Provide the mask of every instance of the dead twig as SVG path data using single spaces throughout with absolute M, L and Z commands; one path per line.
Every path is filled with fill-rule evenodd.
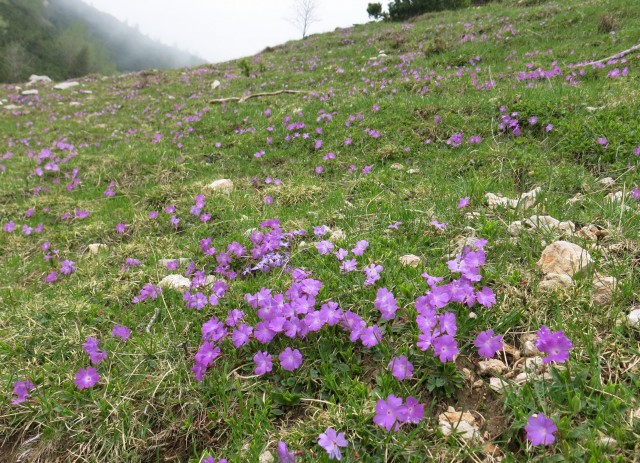
M 152 317 L 146 327 L 145 331 L 148 333 L 150 333 L 151 328 L 155 322 L 157 318 L 160 313 L 160 308 L 156 308 Z
M 628 49 L 606 58 L 601 59 L 596 61 L 592 61 L 582 64 L 575 66 L 578 67 L 583 67 L 600 63 L 608 61 L 614 59 L 622 58 L 624 56 L 636 50 L 640 50 L 640 44 L 636 45 L 635 45 Z
M 273 92 L 265 92 L 249 94 L 245 95 L 241 97 L 233 97 L 218 99 L 210 100 L 209 103 L 213 104 L 220 103 L 224 103 L 232 101 L 236 101 L 242 103 L 251 98 L 254 98 L 266 96 L 272 96 L 282 94 L 293 94 L 308 93 L 307 91 L 299 90 L 292 90 L 287 89 Z

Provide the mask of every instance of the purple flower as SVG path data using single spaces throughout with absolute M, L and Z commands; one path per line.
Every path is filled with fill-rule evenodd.
M 319 253 L 323 255 L 329 254 L 333 249 L 334 248 L 334 244 L 329 241 L 325 240 L 316 243 L 316 247 Z
M 354 271 L 357 269 L 357 263 L 356 259 L 351 259 L 343 262 L 340 266 L 340 272 L 344 274 L 349 272 Z
M 340 447 L 346 447 L 348 443 L 343 432 L 338 433 L 332 428 L 327 428 L 325 432 L 319 435 L 318 443 L 327 453 L 330 459 L 334 459 L 341 460 L 342 457 Z
M 202 460 L 202 463 L 227 463 L 227 459 L 221 459 L 216 462 L 216 460 L 211 456 L 209 456 Z
M 55 272 L 50 272 L 50 273 L 46 275 L 45 280 L 44 278 L 45 283 L 52 283 L 56 281 L 57 279 L 57 272 L 53 271 Z
M 127 228 L 127 225 L 123 223 L 117 223 L 115 227 L 115 231 L 120 234 L 126 233 L 125 232 Z
M 474 346 L 478 349 L 478 354 L 485 358 L 491 358 L 495 355 L 497 351 L 501 350 L 503 347 L 502 335 L 498 335 L 494 336 L 493 330 L 487 330 L 478 334 L 474 342 Z
M 278 460 L 279 463 L 295 463 L 296 458 L 293 452 L 289 452 L 287 445 L 284 441 L 280 441 L 277 448 Z
M 405 410 L 405 417 L 404 422 L 408 423 L 417 424 L 421 422 L 424 417 L 424 405 L 419 403 L 417 399 L 413 397 L 409 396 L 407 398 L 404 406 Z
M 270 354 L 266 352 L 259 351 L 258 353 L 254 355 L 253 359 L 256 365 L 255 372 L 256 375 L 262 375 L 268 372 L 272 371 L 273 365 L 272 358 Z
M 358 256 L 362 256 L 369 245 L 368 241 L 364 240 L 362 240 L 357 242 L 353 250 L 352 251 L 354 255 Z
M 382 337 L 381 329 L 377 325 L 373 325 L 365 328 L 361 331 L 359 336 L 361 341 L 365 347 L 372 347 L 376 345 L 381 341 Z
M 392 372 L 392 374 L 397 380 L 401 381 L 411 377 L 413 373 L 414 367 L 408 360 L 406 356 L 402 355 L 399 357 L 394 357 L 387 366 Z
M 77 373 L 75 377 L 75 385 L 80 389 L 90 388 L 96 384 L 100 379 L 98 372 L 93 367 L 89 366 L 86 369 L 80 368 Z
M 463 133 L 459 132 L 454 134 L 448 139 L 446 143 L 451 146 L 456 147 L 460 145 L 462 143 L 463 139 Z
M 550 123 L 545 127 L 545 131 L 548 132 L 552 131 L 554 127 L 554 125 Z
M 380 279 L 380 274 L 383 270 L 383 266 L 376 264 L 371 264 L 363 269 L 364 272 L 367 277 L 364 283 L 365 286 L 369 286 L 373 284 Z
M 565 336 L 563 331 L 551 332 L 546 326 L 542 326 L 537 333 L 537 337 L 535 341 L 536 347 L 542 352 L 549 354 L 543 358 L 544 363 L 548 363 L 552 361 L 560 363 L 565 362 L 569 357 L 569 351 L 572 347 L 571 341 Z
M 462 197 L 464 198 L 460 198 L 457 208 L 460 209 L 465 207 L 469 205 L 470 201 L 470 197 Z
M 603 147 L 603 149 L 607 149 L 608 147 L 608 142 L 607 138 L 601 137 L 600 136 L 597 140 L 597 143 Z
M 398 430 L 401 424 L 406 419 L 406 412 L 404 407 L 402 398 L 390 394 L 385 401 L 381 399 L 377 402 L 375 410 L 376 410 L 376 414 L 373 419 L 374 422 L 388 431 L 394 430 Z
M 15 405 L 19 404 L 26 401 L 30 396 L 30 391 L 35 389 L 35 385 L 28 380 L 23 380 L 25 381 L 20 381 L 14 382 L 14 387 L 13 392 L 16 398 L 12 399 L 11 403 Z
M 252 327 L 245 324 L 240 324 L 237 329 L 232 332 L 232 341 L 235 347 L 238 348 L 246 344 L 250 341 L 250 336 L 253 330 Z
M 432 220 L 429 224 L 433 226 L 438 230 L 441 230 L 446 228 L 447 224 L 445 223 L 440 223 L 436 220 Z
M 485 307 L 490 307 L 495 304 L 496 300 L 495 294 L 489 287 L 485 287 L 480 291 L 476 293 L 476 299 L 478 303 Z
M 527 438 L 533 446 L 542 445 L 550 445 L 554 443 L 556 439 L 554 434 L 557 430 L 557 427 L 554 422 L 543 414 L 535 414 L 529 417 L 527 424 L 525 427 L 527 434 Z
M 395 314 L 398 308 L 397 302 L 393 294 L 386 288 L 379 288 L 377 292 L 376 299 L 374 305 L 381 313 L 383 319 L 388 320 L 392 320 L 395 316 Z
M 449 335 L 444 335 L 436 338 L 432 340 L 432 344 L 434 348 L 434 356 L 439 358 L 441 362 L 453 361 L 455 357 L 459 352 L 457 345 L 457 343 L 453 337 Z
M 66 260 L 61 263 L 60 272 L 61 273 L 65 275 L 68 275 L 76 271 L 76 267 L 74 262 L 70 260 Z
M 127 327 L 122 325 L 115 325 L 112 331 L 112 336 L 117 337 L 124 341 L 128 340 L 131 334 L 131 330 Z
M 280 363 L 281 367 L 285 370 L 289 371 L 293 371 L 300 367 L 302 363 L 302 355 L 298 349 L 292 350 L 289 346 L 278 356 Z
M 640 189 L 636 187 L 632 189 L 630 193 L 633 200 L 640 201 Z

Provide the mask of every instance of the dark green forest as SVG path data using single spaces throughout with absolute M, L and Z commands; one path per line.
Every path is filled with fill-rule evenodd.
M 109 74 L 154 68 L 163 69 L 196 65 L 205 61 L 201 58 L 154 41 L 134 28 L 78 0 L 0 0 L 0 82 L 23 82 L 32 74 L 46 75 L 55 80 L 62 80 L 94 73 Z

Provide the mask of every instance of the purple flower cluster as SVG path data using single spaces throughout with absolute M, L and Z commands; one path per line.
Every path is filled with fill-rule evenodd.
M 135 304 L 143 302 L 147 300 L 154 300 L 158 297 L 161 292 L 161 288 L 153 285 L 147 282 L 140 291 L 138 296 L 135 296 L 132 301 Z
M 93 337 L 88 337 L 86 341 L 82 345 L 85 352 L 89 357 L 91 363 L 95 365 L 99 364 L 108 357 L 106 351 L 101 350 L 98 348 L 99 340 Z
M 407 423 L 418 424 L 424 417 L 424 405 L 419 403 L 414 397 L 407 397 L 406 402 L 401 398 L 390 393 L 386 401 L 381 399 L 377 402 L 375 410 L 376 414 L 373 419 L 374 423 L 384 428 L 388 431 L 392 430 L 397 431 L 401 425 Z
M 460 303 L 472 307 L 476 302 L 486 307 L 491 307 L 496 301 L 494 293 L 490 288 L 486 287 L 479 291 L 474 290 L 474 284 L 482 279 L 480 268 L 486 263 L 486 255 L 484 251 L 485 240 L 478 239 L 470 246 L 464 247 L 463 252 L 447 263 L 450 271 L 462 275 L 457 279 L 445 285 L 438 285 L 443 279 L 424 274 L 430 289 L 415 301 L 415 306 L 418 313 L 416 320 L 420 332 L 417 345 L 424 352 L 433 346 L 434 356 L 439 358 L 442 362 L 453 361 L 459 351 L 455 337 L 457 331 L 456 316 L 451 312 L 437 313 L 437 309 L 441 309 L 453 302 Z

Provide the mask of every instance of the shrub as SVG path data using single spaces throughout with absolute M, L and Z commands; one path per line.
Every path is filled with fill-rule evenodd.
M 438 11 L 455 9 L 469 7 L 471 4 L 471 0 L 394 0 L 389 5 L 389 16 L 392 21 L 401 21 L 426 13 Z

